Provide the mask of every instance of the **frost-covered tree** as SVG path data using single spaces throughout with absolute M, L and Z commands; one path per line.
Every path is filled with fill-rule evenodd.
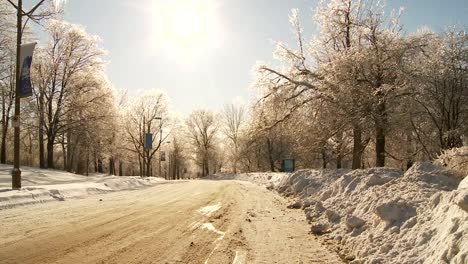
M 385 16 L 383 6 L 372 2 L 345 0 L 335 0 L 327 3 L 322 2 L 316 12 L 316 16 L 321 34 L 313 39 L 306 46 L 302 36 L 302 31 L 295 9 L 290 19 L 298 40 L 298 49 L 294 50 L 283 45 L 279 44 L 276 54 L 283 64 L 282 68 L 276 68 L 266 65 L 259 65 L 256 86 L 262 88 L 263 100 L 275 96 L 283 99 L 277 101 L 277 107 L 284 109 L 284 114 L 272 123 L 273 125 L 295 116 L 300 108 L 306 108 L 310 111 L 300 111 L 312 118 L 321 110 L 334 118 L 326 122 L 321 122 L 317 129 L 330 131 L 328 139 L 323 140 L 323 145 L 331 144 L 339 148 L 346 146 L 347 138 L 352 135 L 353 148 L 352 168 L 362 167 L 362 155 L 369 139 L 373 139 L 375 156 L 372 160 L 375 166 L 384 166 L 386 154 L 386 136 L 392 130 L 393 113 L 398 107 L 399 99 L 405 92 L 404 81 L 401 77 L 402 63 L 415 47 L 412 42 L 407 42 L 400 34 L 399 15 Z M 341 162 L 343 153 L 347 153 L 346 149 L 334 150 L 338 167 Z
M 194 158 L 196 163 L 200 168 L 202 172 L 202 176 L 207 176 L 210 172 L 210 166 L 213 166 L 212 161 L 214 160 L 216 153 L 216 138 L 220 124 L 218 118 L 214 112 L 202 109 L 192 111 L 186 120 L 187 136 L 194 152 Z
M 172 117 L 170 111 L 169 98 L 162 90 L 156 89 L 147 91 L 140 96 L 130 101 L 129 105 L 126 107 L 124 117 L 125 122 L 123 125 L 125 132 L 126 140 L 128 143 L 127 150 L 135 154 L 138 161 L 140 176 L 154 176 L 153 165 L 154 158 L 160 149 L 162 144 L 170 134 L 173 126 L 171 121 Z M 148 133 L 153 134 L 152 150 L 145 147 L 145 135 Z
M 14 103 L 15 75 L 15 70 L 14 66 L 15 58 L 15 32 L 14 11 L 9 3 L 3 0 L 0 4 L 0 92 L 1 114 L 1 134 L 0 157 L 0 163 L 6 163 L 7 159 L 7 142 L 12 108 Z
M 416 54 L 408 67 L 411 71 L 410 77 L 411 83 L 412 102 L 416 105 L 413 120 L 415 133 L 429 156 L 434 157 L 443 150 L 461 147 L 463 143 L 463 137 L 468 131 L 467 121 L 468 117 L 468 36 L 464 30 L 450 29 L 441 34 L 426 33 L 424 38 L 425 46 Z
M 47 151 L 47 168 L 55 168 L 54 152 L 55 146 L 58 142 L 58 138 L 63 131 L 69 128 L 71 115 L 70 111 L 75 99 L 81 94 L 88 93 L 90 86 L 85 84 L 81 85 L 76 85 L 77 78 L 85 78 L 89 74 L 101 71 L 102 67 L 102 56 L 105 52 L 98 47 L 99 38 L 88 34 L 82 27 L 63 21 L 53 20 L 49 20 L 46 28 L 48 40 L 46 46 L 38 49 L 34 65 L 33 81 L 38 108 L 39 126 L 39 140 L 40 152 L 39 157 L 41 165 L 45 165 L 43 151 L 44 151 L 43 142 L 46 141 Z
M 240 141 L 246 125 L 247 111 L 245 105 L 239 102 L 238 102 L 225 105 L 222 114 L 223 123 L 222 127 L 222 131 L 224 135 L 228 140 L 229 144 L 226 145 L 230 151 L 229 155 L 231 159 L 232 170 L 235 174 L 237 171 L 237 164 L 239 160 L 239 155 Z

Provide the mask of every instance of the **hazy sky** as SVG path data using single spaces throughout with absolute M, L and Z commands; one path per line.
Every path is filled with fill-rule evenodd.
M 65 20 L 84 25 L 89 33 L 101 36 L 103 40 L 101 44 L 108 52 L 107 58 L 110 62 L 107 71 L 110 79 L 117 89 L 125 88 L 132 94 L 138 94 L 142 89 L 159 88 L 166 90 L 171 98 L 174 110 L 185 114 L 196 108 L 218 109 L 238 96 L 247 100 L 254 92 L 249 88 L 253 80 L 252 68 L 257 61 L 271 62 L 276 40 L 294 45 L 294 38 L 288 22 L 288 15 L 292 8 L 299 8 L 306 37 L 317 33 L 312 18 L 312 12 L 319 0 L 201 0 L 197 1 L 183 0 L 67 0 Z M 451 24 L 468 25 L 468 0 L 387 0 L 388 9 L 405 7 L 405 13 L 402 19 L 405 31 L 411 32 L 422 26 L 427 26 L 437 31 Z

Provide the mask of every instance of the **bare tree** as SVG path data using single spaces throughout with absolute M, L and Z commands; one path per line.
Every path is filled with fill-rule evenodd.
M 0 157 L 0 163 L 6 163 L 7 159 L 7 139 L 12 109 L 14 103 L 15 89 L 15 70 L 14 65 L 15 57 L 14 44 L 15 38 L 14 34 L 15 32 L 14 11 L 8 3 L 3 0 L 0 4 L 0 92 L 1 114 L 1 134 Z
M 237 164 L 239 160 L 239 156 L 240 138 L 244 128 L 246 124 L 246 110 L 245 106 L 239 103 L 237 104 L 233 103 L 231 104 L 225 105 L 224 109 L 222 113 L 224 122 L 222 130 L 225 136 L 229 139 L 231 147 L 232 167 L 233 172 L 237 174 Z
M 187 131 L 188 137 L 193 148 L 196 156 L 196 160 L 200 166 L 202 171 L 202 176 L 207 176 L 210 172 L 210 160 L 214 153 L 215 145 L 215 137 L 218 131 L 219 125 L 218 121 L 214 113 L 207 110 L 194 110 L 189 116 L 186 121 Z
M 418 107 L 420 113 L 412 119 L 423 118 L 413 126 L 421 144 L 428 150 L 427 144 L 438 145 L 434 153 L 427 153 L 433 157 L 444 150 L 463 146 L 462 136 L 468 129 L 466 122 L 468 115 L 468 108 L 467 104 L 468 96 L 468 36 L 465 31 L 451 29 L 440 35 L 428 34 L 424 39 L 427 44 L 417 55 L 412 62 L 411 86 L 412 100 Z M 430 131 L 423 131 L 422 124 L 432 124 L 432 129 L 436 131 L 436 137 L 432 138 Z
M 126 132 L 127 140 L 131 145 L 126 149 L 136 154 L 139 162 L 140 176 L 153 176 L 152 165 L 153 159 L 164 141 L 170 134 L 171 127 L 170 122 L 169 105 L 167 95 L 160 90 L 152 90 L 137 98 L 129 105 L 126 111 L 124 128 Z M 148 132 L 153 134 L 153 148 L 149 149 L 145 147 L 145 136 Z M 166 132 L 164 135 L 161 133 Z
M 88 86 L 72 86 L 73 82 L 78 74 L 91 70 L 98 71 L 102 63 L 101 57 L 105 52 L 97 47 L 98 37 L 89 35 L 80 27 L 63 21 L 51 20 L 47 26 L 47 32 L 50 39 L 46 48 L 38 53 L 43 56 L 37 59 L 34 66 L 37 71 L 37 79 L 35 82 L 35 93 L 37 100 L 40 121 L 39 128 L 39 143 L 43 144 L 42 134 L 47 136 L 47 167 L 54 168 L 54 147 L 61 132 L 66 129 L 69 123 L 65 122 L 70 115 L 68 105 L 73 103 L 73 95 L 77 93 L 86 93 Z M 43 154 L 40 153 L 38 158 L 43 159 Z M 40 150 L 45 149 L 40 146 Z

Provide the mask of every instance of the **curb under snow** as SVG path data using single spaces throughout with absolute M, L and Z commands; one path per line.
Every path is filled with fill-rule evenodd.
M 122 177 L 114 176 L 105 176 L 98 182 L 81 182 L 47 185 L 27 186 L 19 190 L 13 190 L 5 188 L 0 188 L 0 210 L 17 206 L 54 201 L 63 201 L 70 199 L 84 198 L 88 196 L 92 195 L 125 190 L 133 190 L 152 185 L 165 183 L 165 181 L 159 178 Z

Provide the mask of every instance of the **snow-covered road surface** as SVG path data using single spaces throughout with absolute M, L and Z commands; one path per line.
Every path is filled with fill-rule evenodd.
M 327 251 L 312 235 L 308 234 L 309 227 L 301 211 L 286 209 L 287 202 L 277 195 L 251 183 L 234 181 L 204 181 L 200 180 L 158 185 L 144 189 L 89 196 L 83 199 L 27 205 L 0 211 L 0 258 L 2 263 L 264 263 L 341 263 L 336 253 Z

